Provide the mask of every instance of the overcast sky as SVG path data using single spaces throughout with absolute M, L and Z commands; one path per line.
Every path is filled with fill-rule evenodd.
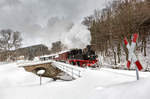
M 0 29 L 7 29 L 9 28 L 15 31 L 17 30 L 21 32 L 24 40 L 23 42 L 23 46 L 25 46 L 42 43 L 47 45 L 50 46 L 51 42 L 53 42 L 59 40 L 63 41 L 69 44 L 68 42 L 71 42 L 72 39 L 80 41 L 82 41 L 83 40 L 78 40 L 82 37 L 76 35 L 88 36 L 86 40 L 90 40 L 89 34 L 90 35 L 89 31 L 87 31 L 85 27 L 80 25 L 79 23 L 83 20 L 83 18 L 93 13 L 94 9 L 99 9 L 103 8 L 106 3 L 107 0 L 0 0 Z M 82 30 L 88 33 L 82 33 Z M 78 29 L 76 28 L 79 27 L 80 31 L 80 33 Z M 67 37 L 69 38 L 64 38 Z

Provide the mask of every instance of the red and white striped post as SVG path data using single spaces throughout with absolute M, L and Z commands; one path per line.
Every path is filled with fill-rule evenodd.
M 138 38 L 138 34 L 137 33 L 133 34 L 132 38 L 132 42 L 130 46 L 129 44 L 126 37 L 124 38 L 124 42 L 129 52 L 129 57 L 127 63 L 128 70 L 130 68 L 132 61 L 134 62 L 136 66 L 136 70 L 137 80 L 139 80 L 139 75 L 138 70 L 142 70 L 143 68 L 140 62 L 137 58 L 137 57 L 134 52 L 136 46 L 136 42 Z

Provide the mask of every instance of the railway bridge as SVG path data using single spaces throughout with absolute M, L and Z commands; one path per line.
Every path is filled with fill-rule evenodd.
M 81 73 L 82 69 L 78 67 L 76 67 L 72 65 L 60 62 L 58 62 L 50 60 L 45 60 L 47 61 L 38 61 L 24 62 L 19 64 L 18 63 L 19 67 L 23 67 L 26 71 L 31 72 L 39 76 L 40 76 L 37 72 L 40 70 L 45 70 L 44 74 L 40 75 L 43 77 L 48 77 L 54 79 L 52 80 L 62 79 L 59 77 L 63 75 L 61 74 L 66 74 L 70 76 L 73 79 L 81 77 Z
M 23 67 L 26 71 L 31 72 L 39 76 L 40 75 L 36 73 L 40 70 L 45 70 L 45 73 L 40 76 L 45 77 L 53 78 L 55 80 L 60 78 L 58 77 L 60 73 L 61 73 L 63 72 L 59 69 L 53 66 L 52 67 L 52 62 L 50 61 L 41 61 L 43 62 L 39 61 L 35 61 L 37 62 L 27 62 L 19 64 L 19 67 Z

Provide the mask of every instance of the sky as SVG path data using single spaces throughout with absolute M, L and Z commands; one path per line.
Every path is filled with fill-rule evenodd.
M 12 30 L 21 32 L 21 33 L 23 40 L 23 46 L 28 46 L 36 44 L 46 44 L 49 48 L 51 45 L 51 43 L 59 40 L 61 41 L 69 47 L 71 48 L 74 47 L 83 47 L 87 44 L 90 44 L 91 36 L 90 38 L 90 33 L 85 26 L 81 25 L 81 20 L 82 22 L 83 18 L 93 13 L 94 9 L 100 9 L 104 7 L 107 1 L 108 0 L 0 0 L 0 13 L 1 11 L 0 18 L 0 29 L 12 29 Z

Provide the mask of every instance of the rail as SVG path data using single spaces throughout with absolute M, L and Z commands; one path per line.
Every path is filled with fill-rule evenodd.
M 81 73 L 82 69 L 72 65 L 64 63 L 58 62 L 53 62 L 52 65 L 58 68 L 71 76 L 72 76 L 72 79 L 76 78 L 74 79 L 81 77 Z

